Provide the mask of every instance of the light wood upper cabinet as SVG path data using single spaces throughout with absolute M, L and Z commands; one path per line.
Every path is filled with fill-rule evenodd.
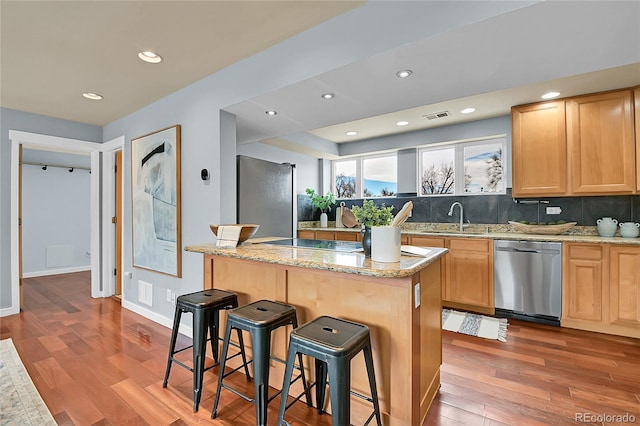
M 556 101 L 537 104 L 512 107 L 512 151 L 513 173 L 512 191 L 514 197 L 564 195 L 568 190 L 567 151 L 565 123 L 565 101 Z
M 567 139 L 571 177 L 571 193 L 578 195 L 619 194 L 630 194 L 635 192 L 637 184 L 635 175 L 636 171 L 634 122 L 632 96 L 632 90 L 623 90 L 578 97 L 567 100 Z
M 610 250 L 609 297 L 609 323 L 616 325 L 628 327 L 636 330 L 637 334 L 635 337 L 640 337 L 640 247 L 636 246 L 611 246 Z

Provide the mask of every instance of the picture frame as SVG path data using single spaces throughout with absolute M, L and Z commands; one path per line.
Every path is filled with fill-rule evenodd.
M 132 240 L 133 266 L 181 278 L 182 254 L 181 225 L 181 157 L 180 153 L 181 133 L 181 125 L 175 125 L 132 139 L 131 143 L 132 221 Z

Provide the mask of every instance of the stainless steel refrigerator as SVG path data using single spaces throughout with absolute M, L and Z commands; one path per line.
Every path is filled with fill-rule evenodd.
M 295 165 L 288 163 L 276 163 L 245 156 L 237 155 L 237 223 L 251 223 L 261 225 L 254 237 L 267 236 L 277 236 L 285 238 L 294 238 L 294 226 L 297 222 L 295 190 Z

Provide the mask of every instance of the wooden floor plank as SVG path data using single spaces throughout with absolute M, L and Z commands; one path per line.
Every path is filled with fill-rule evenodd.
M 26 368 L 59 425 L 225 425 L 242 426 L 255 424 L 254 406 L 228 391 L 222 393 L 218 419 L 209 419 L 216 390 L 218 367 L 206 371 L 200 411 L 192 412 L 192 374 L 174 364 L 167 389 L 162 387 L 170 335 L 170 329 L 122 308 L 119 298 L 90 299 L 89 272 L 31 278 L 24 280 L 25 312 L 2 318 L 0 324 L 0 338 L 12 338 Z M 576 413 L 613 414 L 633 413 L 640 423 L 640 340 L 509 320 L 506 343 L 448 332 L 443 333 L 442 386 L 423 425 L 455 426 L 576 425 Z M 318 414 L 303 403 L 296 403 L 286 414 L 291 425 L 326 426 L 331 425 L 331 416 Z M 253 383 L 231 376 L 231 383 L 249 394 L 253 393 Z M 279 401 L 277 397 L 269 406 L 269 426 L 275 425 Z M 190 340 L 181 334 L 179 344 L 189 345 Z M 189 362 L 190 355 L 185 353 L 183 358 Z

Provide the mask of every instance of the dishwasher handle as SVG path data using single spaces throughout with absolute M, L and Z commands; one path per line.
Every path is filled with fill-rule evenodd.
M 494 250 L 498 251 L 518 253 L 526 253 L 547 254 L 560 254 L 560 250 L 544 249 L 522 249 L 510 247 L 498 247 Z

